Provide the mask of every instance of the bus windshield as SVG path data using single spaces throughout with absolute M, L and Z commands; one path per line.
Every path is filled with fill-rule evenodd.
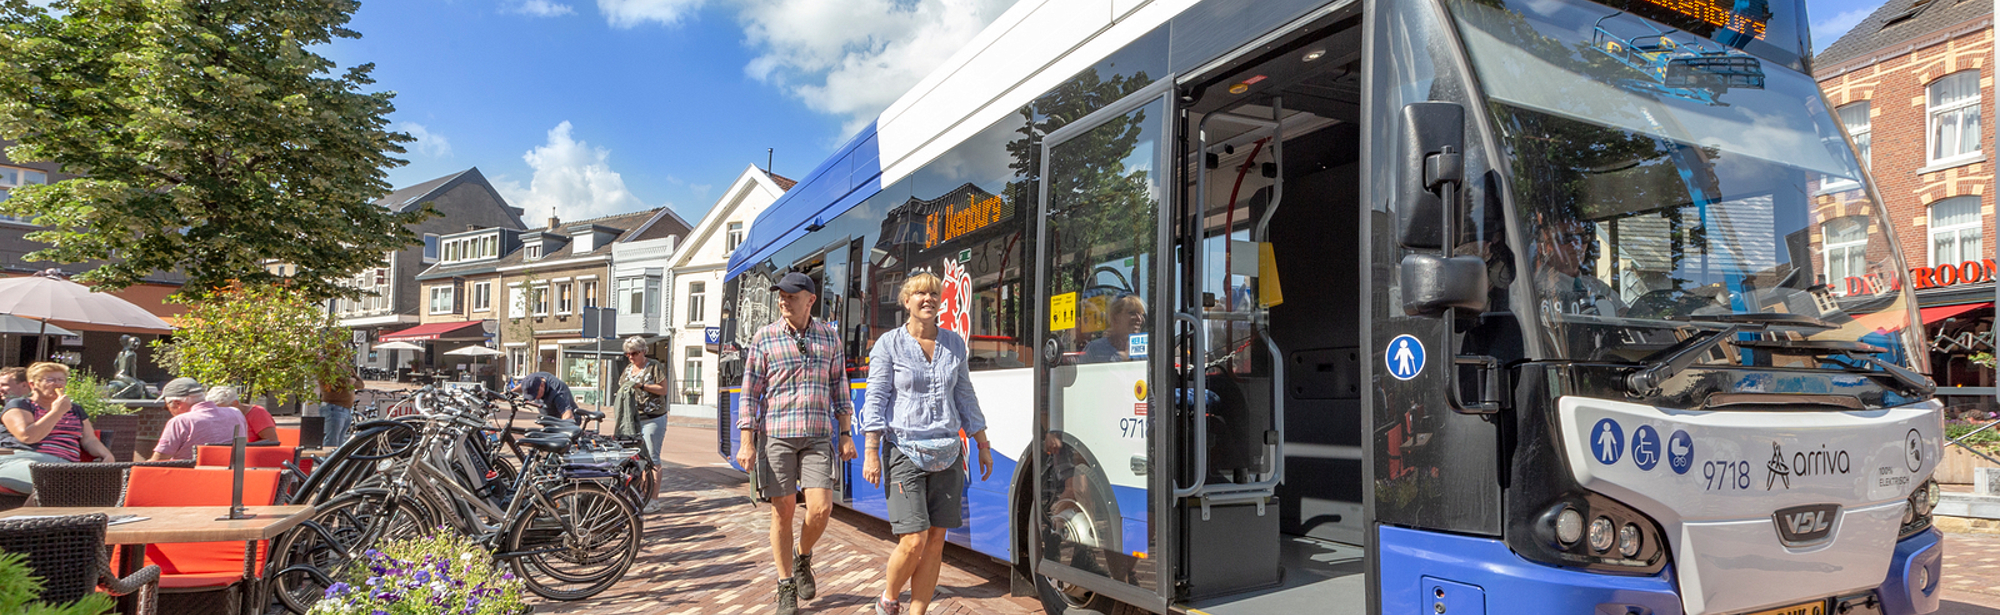
M 1451 0 L 1454 19 L 1507 152 L 1521 246 L 1533 309 L 1552 359 L 1641 361 L 1700 331 L 1762 323 L 1729 341 L 1746 350 L 1721 360 L 1729 363 L 1871 369 L 1858 355 L 1904 365 L 1920 364 L 1902 259 L 1850 146 L 1810 78 L 1789 65 L 1747 52 L 1754 37 L 1720 29 L 1709 33 L 1736 42 L 1730 45 L 1597 3 L 1572 0 Z

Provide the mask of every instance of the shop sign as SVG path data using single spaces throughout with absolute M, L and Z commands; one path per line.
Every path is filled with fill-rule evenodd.
M 1942 265 L 1934 267 L 1913 267 L 1909 271 L 1914 288 L 1918 290 L 1989 282 L 1993 281 L 1996 271 L 1995 260 L 1987 259 L 1982 261 L 1967 261 L 1954 265 Z M 1868 295 L 1900 289 L 1899 281 L 1872 274 L 1865 276 L 1844 278 L 1847 296 Z
M 1992 281 L 1995 270 L 1995 261 L 1991 259 L 1980 261 L 1967 261 L 1954 265 L 1940 265 L 1936 267 L 1913 267 L 1910 271 L 1916 289 L 1920 289 L 1979 283 Z

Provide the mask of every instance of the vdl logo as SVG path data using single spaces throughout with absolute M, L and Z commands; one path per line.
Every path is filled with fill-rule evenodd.
M 1830 537 L 1832 526 L 1838 518 L 1840 508 L 1839 504 L 1811 504 L 1781 509 L 1775 512 L 1773 517 L 1781 542 L 1787 546 L 1794 547 L 1804 546 L 1823 541 Z

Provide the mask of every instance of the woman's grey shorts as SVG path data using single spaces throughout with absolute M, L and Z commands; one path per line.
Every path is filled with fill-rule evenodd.
M 917 533 L 932 528 L 957 528 L 964 525 L 963 499 L 967 480 L 963 456 L 946 469 L 936 472 L 925 472 L 891 443 L 884 447 L 886 474 L 885 490 L 892 532 L 899 535 Z

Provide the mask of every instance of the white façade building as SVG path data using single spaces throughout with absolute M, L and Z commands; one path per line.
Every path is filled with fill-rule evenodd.
M 670 279 L 672 291 L 667 303 L 668 325 L 674 330 L 670 362 L 680 394 L 675 402 L 703 406 L 711 417 L 717 402 L 714 374 L 717 367 L 713 356 L 704 349 L 704 330 L 718 325 L 722 309 L 719 301 L 724 274 L 731 253 L 742 242 L 752 221 L 797 182 L 748 165 L 703 217 L 674 256 Z

